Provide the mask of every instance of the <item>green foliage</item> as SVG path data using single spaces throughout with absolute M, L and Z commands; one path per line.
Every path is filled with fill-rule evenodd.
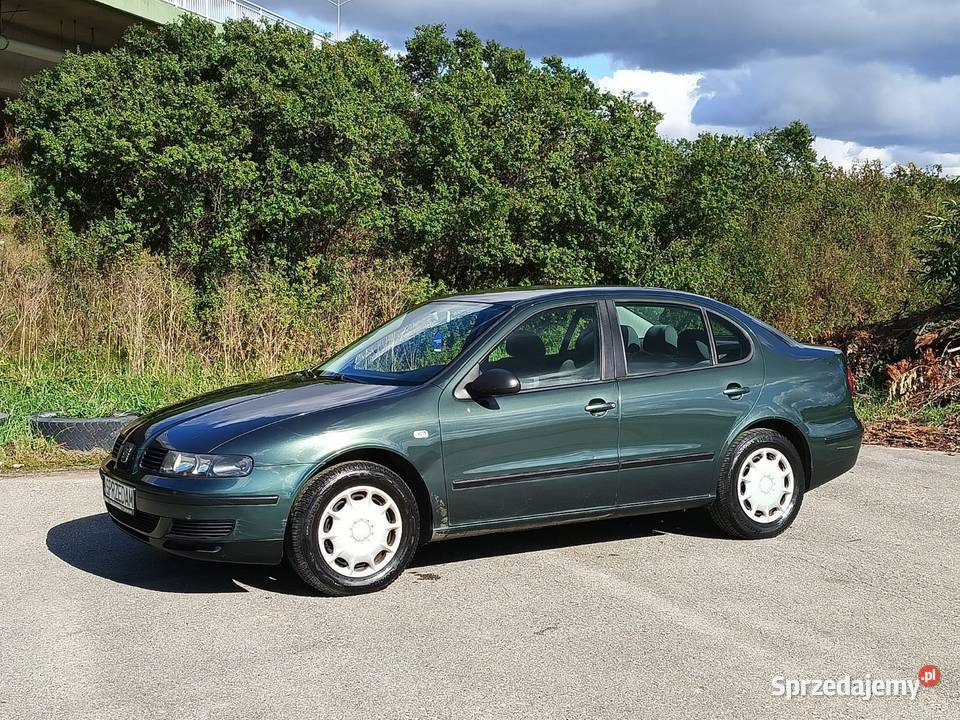
M 925 278 L 943 287 L 945 301 L 960 302 L 960 200 L 944 200 L 938 213 L 928 215 L 923 226 L 923 235 L 926 242 L 920 253 L 924 268 Z
M 101 263 L 131 247 L 145 247 L 205 280 L 262 260 L 283 265 L 352 247 L 388 222 L 382 198 L 408 134 L 401 119 L 412 99 L 408 85 L 381 43 L 356 36 L 343 43 L 314 48 L 308 36 L 276 26 L 261 28 L 250 22 L 227 23 L 219 34 L 210 23 L 189 18 L 156 32 L 134 27 L 121 46 L 107 53 L 68 54 L 58 67 L 31 80 L 22 100 L 13 104 L 25 159 L 39 195 L 65 214 L 73 230 L 91 239 L 77 244 Z
M 524 54 L 462 32 L 449 41 L 439 26 L 421 28 L 398 63 L 382 44 L 356 35 L 341 43 L 314 48 L 307 37 L 280 27 L 260 28 L 249 22 L 226 23 L 221 34 L 200 20 L 188 18 L 155 32 L 132 29 L 123 46 L 105 54 L 69 54 L 57 68 L 34 79 L 13 107 L 37 195 L 66 217 L 77 237 L 62 242 L 57 252 L 98 264 L 138 246 L 170 258 L 204 283 L 208 278 L 263 261 L 291 269 L 309 258 L 371 249 L 412 254 L 432 277 L 455 287 L 542 282 L 638 281 L 648 263 L 665 188 L 663 166 L 669 148 L 654 132 L 660 116 L 649 105 L 601 93 L 582 72 L 571 70 L 555 58 L 535 67 Z
M 953 186 L 940 175 L 909 166 L 888 174 L 875 162 L 844 171 L 826 164 L 813 165 L 810 131 L 794 125 L 747 138 L 708 134 L 678 144 L 676 194 L 660 229 L 662 252 L 653 272 L 653 284 L 691 290 L 729 302 L 804 339 L 828 330 L 886 319 L 899 312 L 921 308 L 932 302 L 930 288 L 916 276 L 917 258 L 913 250 L 920 220 Z
M 82 272 L 114 266 L 146 250 L 198 290 L 196 309 L 208 333 L 227 277 L 249 275 L 248 318 L 262 297 L 289 307 L 293 298 L 322 304 L 371 256 L 425 275 L 422 293 L 529 284 L 647 284 L 696 291 L 733 303 L 803 338 L 842 325 L 875 321 L 933 302 L 933 285 L 921 278 L 915 248 L 919 221 L 957 190 L 937 172 L 908 167 L 888 174 L 875 164 L 844 171 L 816 161 L 811 130 L 799 122 L 744 138 L 707 133 L 693 140 L 666 142 L 655 133 L 660 116 L 649 103 L 600 91 L 585 74 L 552 57 L 535 64 L 523 53 L 462 31 L 450 38 L 442 26 L 420 27 L 397 58 L 381 43 L 359 35 L 315 48 L 307 36 L 283 27 L 228 21 L 221 30 L 189 16 L 159 30 L 135 29 L 111 52 L 74 54 L 29 82 L 22 98 L 12 104 L 32 188 L 33 220 L 57 266 Z M 943 234 L 928 223 L 927 277 L 944 286 L 956 282 L 956 235 L 945 218 Z
M 884 389 L 869 387 L 855 397 L 855 406 L 858 417 L 867 424 L 889 420 L 906 420 L 916 424 L 936 427 L 955 422 L 960 416 L 960 404 L 938 405 L 919 405 L 891 400 Z
M 417 142 L 407 165 L 402 195 L 397 207 L 396 247 L 421 260 L 427 272 L 457 287 L 550 283 L 639 282 L 651 257 L 655 240 L 655 220 L 661 213 L 669 146 L 654 132 L 660 116 L 650 105 L 600 92 L 583 73 L 564 66 L 558 58 L 548 58 L 537 68 L 520 52 L 491 42 L 484 45 L 473 33 L 460 32 L 450 41 L 437 26 L 419 29 L 401 62 L 416 90 L 417 106 L 409 127 Z

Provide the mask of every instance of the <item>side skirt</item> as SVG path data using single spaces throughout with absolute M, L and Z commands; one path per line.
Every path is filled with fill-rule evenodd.
M 658 501 L 637 503 L 621 506 L 613 506 L 580 510 L 479 523 L 434 528 L 431 541 L 436 541 L 453 538 L 522 530 L 558 525 L 592 521 L 694 508 L 707 505 L 715 498 L 713 494 Z

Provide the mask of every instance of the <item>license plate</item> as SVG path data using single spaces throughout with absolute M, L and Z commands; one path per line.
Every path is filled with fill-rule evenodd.
M 103 494 L 105 502 L 126 512 L 131 514 L 135 514 L 135 488 L 116 481 L 108 477 L 103 477 Z

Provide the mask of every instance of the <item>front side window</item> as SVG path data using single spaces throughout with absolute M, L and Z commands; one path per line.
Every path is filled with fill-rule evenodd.
M 494 368 L 503 368 L 511 371 L 519 378 L 522 390 L 568 385 L 600 379 L 600 341 L 596 305 L 590 304 L 554 308 L 537 314 L 523 322 L 506 336 L 480 363 L 481 372 Z
M 448 365 L 494 321 L 506 311 L 506 306 L 487 303 L 459 301 L 438 301 L 423 305 L 397 317 L 352 345 L 315 370 L 322 376 L 336 376 L 342 379 L 381 384 L 414 385 L 428 381 Z
M 712 313 L 708 313 L 717 354 L 718 362 L 724 364 L 741 361 L 750 355 L 750 345 L 749 341 L 742 331 L 729 321 Z
M 701 310 L 687 306 L 650 303 L 616 303 L 618 321 L 626 357 L 628 375 L 712 365 L 709 340 Z

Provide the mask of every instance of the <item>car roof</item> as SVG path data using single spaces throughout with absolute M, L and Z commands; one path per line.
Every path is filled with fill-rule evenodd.
M 709 298 L 690 293 L 659 288 L 649 288 L 629 286 L 590 286 L 586 287 L 543 287 L 511 288 L 450 296 L 442 299 L 510 305 L 527 304 L 548 298 L 555 299 L 587 297 L 628 297 L 633 295 L 654 298 L 681 300 L 700 303 L 704 301 L 718 304 Z
M 512 288 L 457 295 L 437 299 L 488 303 L 508 306 L 513 308 L 534 305 L 549 299 L 607 298 L 618 299 L 636 298 L 648 301 L 655 300 L 691 303 L 733 319 L 761 336 L 774 338 L 779 342 L 798 347 L 797 341 L 740 309 L 709 297 L 682 291 L 648 287 L 624 286 L 585 286 L 581 287 L 536 287 Z

